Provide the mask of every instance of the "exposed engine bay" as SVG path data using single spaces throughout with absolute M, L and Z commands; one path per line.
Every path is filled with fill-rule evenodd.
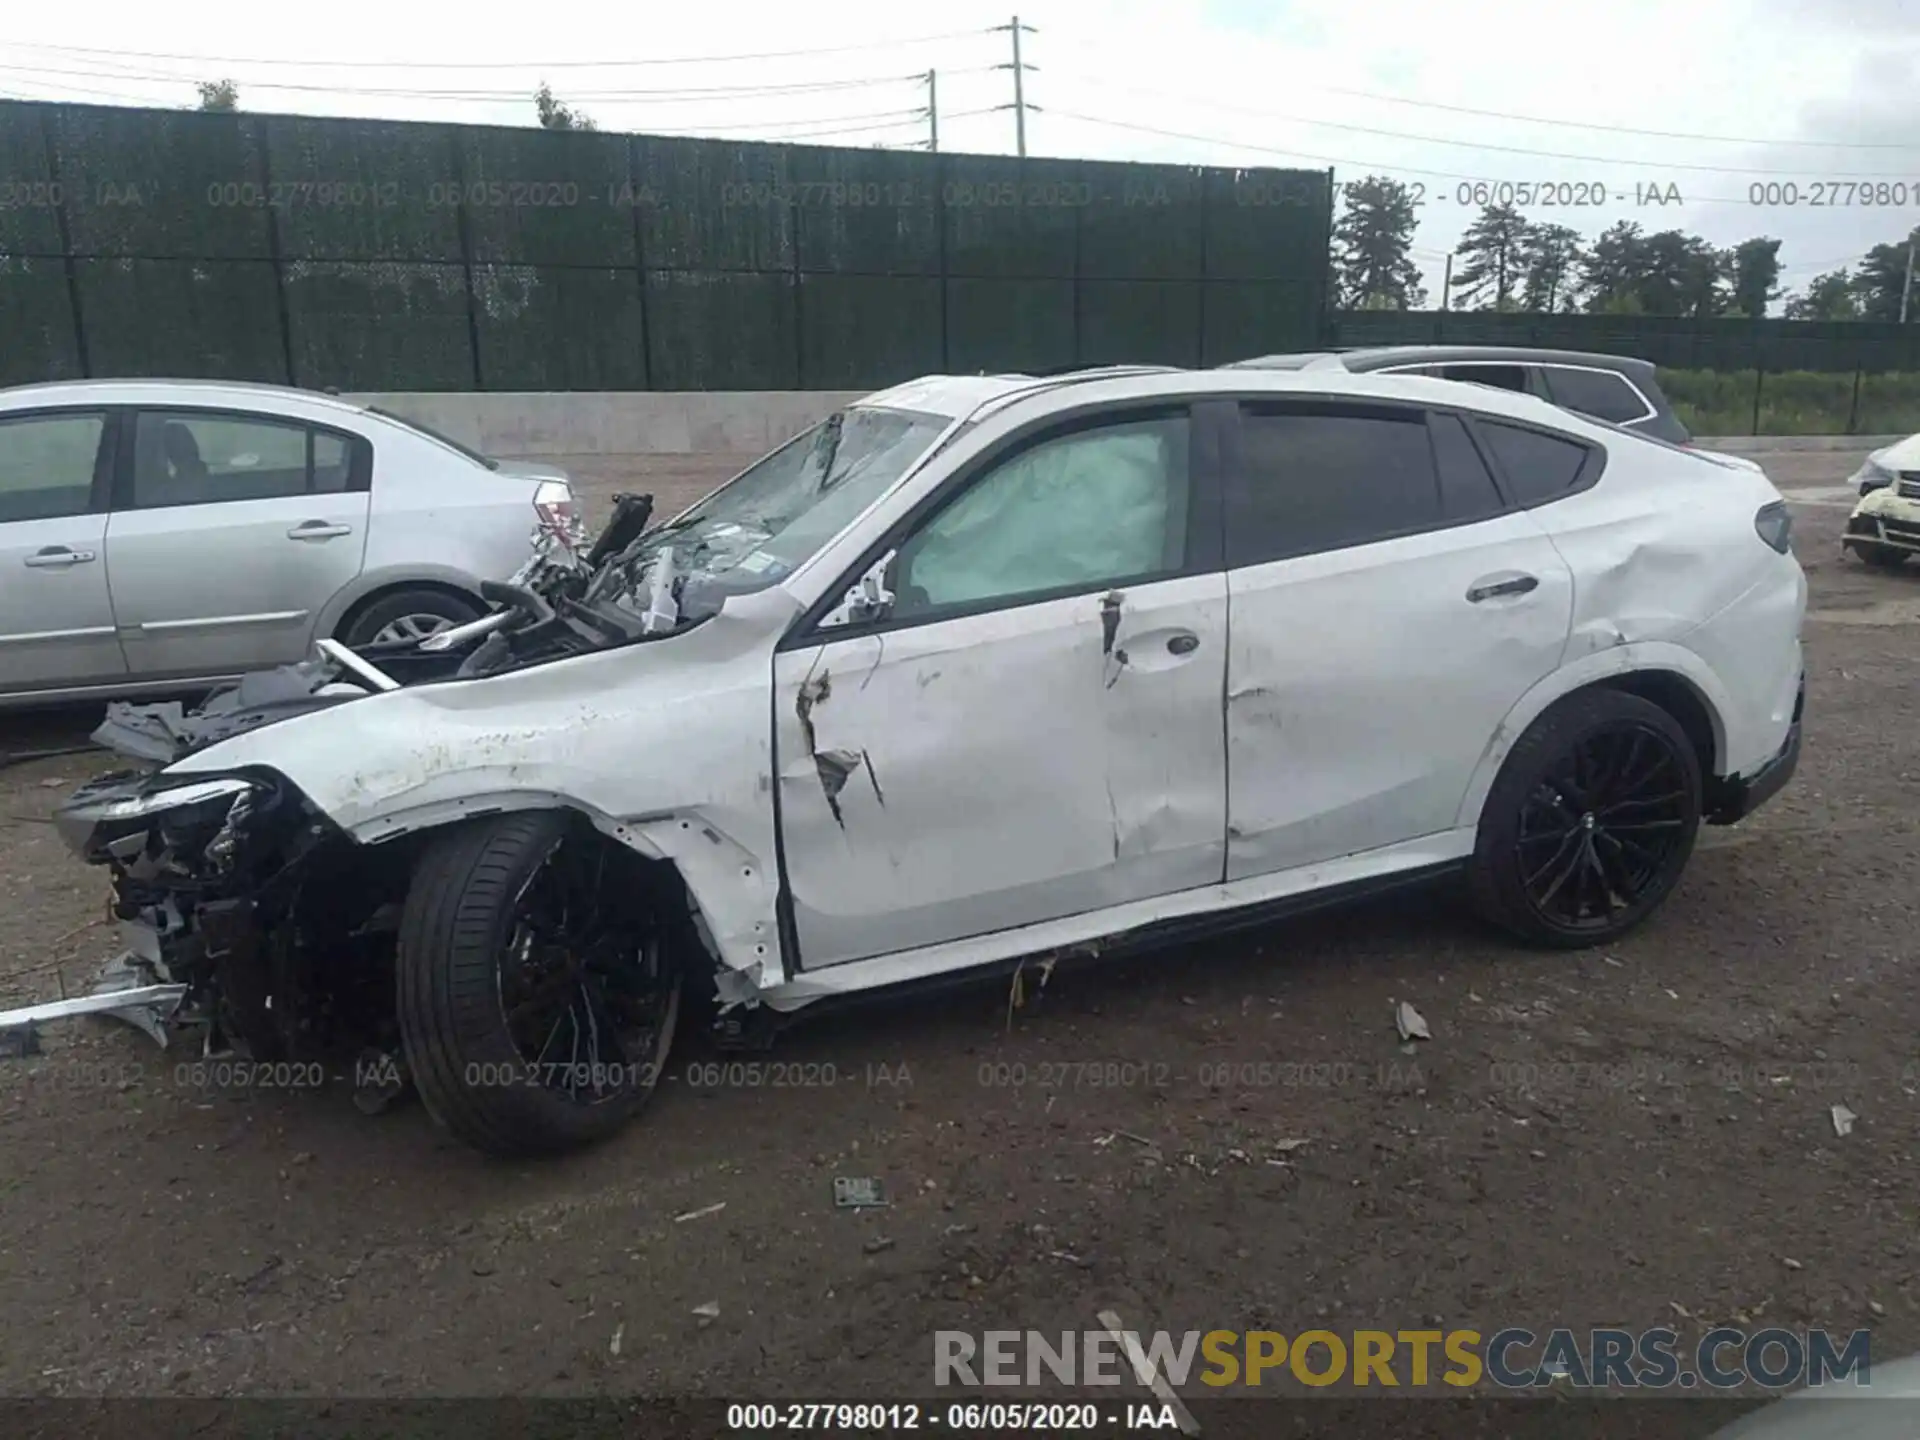
M 309 660 L 245 676 L 189 710 L 179 702 L 112 704 L 92 739 L 145 767 L 104 775 L 78 789 L 57 817 L 65 838 L 87 861 L 109 867 L 128 951 L 107 966 L 93 996 L 66 1003 L 60 1014 L 105 1013 L 128 1019 L 165 1046 L 171 1034 L 193 1029 L 208 1054 L 239 1052 L 258 1062 L 360 1055 L 359 1077 L 389 1098 L 401 1088 L 393 952 L 418 844 L 356 845 L 272 773 L 158 787 L 153 769 L 244 732 L 391 688 L 473 679 L 679 629 L 689 588 L 700 605 L 701 575 L 677 570 L 673 546 L 646 534 L 652 495 L 617 495 L 612 515 L 595 541 L 542 528 L 529 559 L 508 581 L 482 585 L 491 613 L 422 639 L 353 649 L 322 640 Z M 595 865 L 599 836 L 576 835 L 559 864 Z M 645 893 L 648 876 L 625 875 L 624 888 Z M 15 1027 L 32 1047 L 30 1020 Z
M 651 1092 L 677 1023 L 683 985 L 716 1006 L 711 1036 L 725 1046 L 761 1046 L 781 1021 L 758 997 L 775 937 L 766 842 L 751 848 L 694 819 L 662 820 L 641 804 L 605 814 L 587 797 L 626 757 L 604 750 L 559 789 L 540 782 L 542 767 L 577 763 L 559 717 L 591 723 L 616 650 L 688 636 L 689 651 L 623 672 L 685 675 L 737 661 L 707 624 L 735 597 L 734 624 L 762 624 L 790 613 L 772 591 L 927 453 L 951 424 L 942 414 L 852 407 L 791 440 L 681 515 L 652 527 L 652 496 L 622 495 L 596 539 L 543 523 L 528 559 L 510 579 L 481 585 L 489 613 L 418 638 L 352 648 L 321 638 L 311 659 L 242 677 L 199 704 L 111 704 L 94 740 L 135 765 L 84 784 L 54 817 L 66 842 L 87 861 L 110 870 L 125 947 L 90 994 L 0 1013 L 0 1049 L 32 1050 L 36 1022 L 92 1012 L 132 1021 L 164 1045 L 193 1031 L 204 1051 L 269 1063 L 355 1060 L 356 1098 L 377 1109 L 414 1087 L 440 1120 L 483 1149 L 522 1154 L 603 1134 Z M 352 794 L 408 795 L 495 786 L 416 821 L 352 815 Z M 730 760 L 765 744 L 761 714 L 744 712 L 750 740 L 722 732 Z M 543 728 L 549 737 L 522 761 L 502 763 L 503 746 L 529 746 Z M 374 699 L 366 727 L 328 713 Z M 747 831 L 766 820 L 757 803 L 735 817 Z M 703 911 L 689 866 L 718 898 Z

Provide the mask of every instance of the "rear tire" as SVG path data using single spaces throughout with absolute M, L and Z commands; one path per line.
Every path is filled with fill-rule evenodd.
M 349 647 L 357 649 L 382 641 L 383 632 L 387 632 L 384 643 L 415 642 L 436 630 L 478 619 L 483 612 L 479 604 L 449 592 L 425 587 L 410 587 L 381 594 L 365 605 L 341 628 L 338 638 Z
M 1899 548 L 1882 544 L 1869 542 L 1854 547 L 1864 563 L 1876 568 L 1887 569 L 1895 569 L 1903 565 L 1907 558 L 1908 552 Z
M 681 977 L 665 924 L 651 923 L 651 904 L 619 881 L 566 892 L 564 906 L 542 906 L 541 896 L 573 883 L 566 846 L 596 844 L 598 836 L 579 837 L 566 813 L 541 811 L 488 818 L 452 830 L 423 853 L 414 871 L 400 930 L 397 963 L 398 1018 L 409 1072 L 431 1115 L 452 1133 L 483 1151 L 503 1157 L 552 1154 L 599 1141 L 624 1126 L 651 1096 L 672 1043 L 680 1003 Z M 650 1016 L 646 1030 L 622 1028 L 642 1010 Z M 602 921 L 603 900 L 615 918 Z
M 1654 703 L 1621 691 L 1598 689 L 1576 693 L 1550 706 L 1519 738 L 1495 780 L 1483 809 L 1469 871 L 1470 894 L 1482 916 L 1527 941 L 1551 948 L 1574 949 L 1611 941 L 1639 924 L 1671 894 L 1690 856 L 1701 820 L 1702 776 L 1692 743 L 1674 717 Z

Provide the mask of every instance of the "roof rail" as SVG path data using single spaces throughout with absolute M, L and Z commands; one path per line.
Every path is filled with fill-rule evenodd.
M 966 417 L 968 421 L 976 420 L 1000 408 L 1042 392 L 1096 380 L 1139 375 L 1179 373 L 1184 367 L 1156 364 L 1117 364 L 1073 370 L 1043 377 L 1016 377 L 1029 379 L 1031 383 L 983 401 Z

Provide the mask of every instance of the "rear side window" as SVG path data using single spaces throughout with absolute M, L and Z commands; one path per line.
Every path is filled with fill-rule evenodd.
M 148 411 L 138 414 L 135 427 L 131 505 L 139 509 L 236 502 L 339 492 L 356 488 L 354 445 L 344 436 L 269 417 L 193 411 L 168 412 Z
M 1354 546 L 1437 526 L 1443 521 L 1439 487 L 1424 415 L 1418 411 L 1286 410 L 1243 408 L 1240 430 L 1240 460 L 1229 488 L 1226 534 L 1227 564 L 1232 568 Z
M 1526 394 L 1528 388 L 1526 367 L 1519 365 L 1474 364 L 1441 365 L 1432 372 L 1445 379 L 1482 385 Z
M 1429 416 L 1429 427 L 1439 478 L 1444 512 L 1450 523 L 1468 523 L 1498 515 L 1507 508 L 1484 461 L 1459 416 L 1436 411 Z
M 1621 374 L 1610 371 L 1579 369 L 1560 366 L 1543 366 L 1542 371 L 1554 403 L 1579 413 L 1622 424 L 1647 417 L 1648 407 Z
M 1589 454 L 1588 449 L 1574 441 L 1482 418 L 1478 430 L 1487 443 L 1515 501 L 1523 507 L 1537 506 L 1562 497 L 1573 487 Z
M 66 414 L 25 417 L 0 421 L 0 522 L 63 518 L 85 514 L 90 508 L 97 460 L 105 423 L 104 414 Z

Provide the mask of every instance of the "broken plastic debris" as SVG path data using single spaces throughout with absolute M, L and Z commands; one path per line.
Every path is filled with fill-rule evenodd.
M 617 1325 L 609 1343 L 609 1353 L 616 1358 L 620 1355 L 624 1330 L 624 1323 Z
M 1836 1137 L 1844 1138 L 1850 1134 L 1858 1118 L 1857 1114 L 1843 1104 L 1834 1104 L 1829 1111 Z
M 1273 1148 L 1282 1153 L 1290 1153 L 1307 1145 L 1310 1140 L 1303 1138 L 1287 1138 L 1274 1142 Z
M 835 1177 L 833 1184 L 834 1204 L 841 1208 L 860 1208 L 884 1206 L 888 1204 L 883 1183 L 878 1177 Z
M 1395 1012 L 1395 1021 L 1401 1041 L 1409 1041 L 1415 1039 L 1431 1039 L 1431 1033 L 1426 1021 L 1409 1002 L 1402 1001 L 1397 1004 Z
M 695 1210 L 675 1216 L 675 1223 L 682 1223 L 720 1212 L 725 1208 L 727 1202 L 721 1201 Z
M 720 1303 L 716 1300 L 703 1303 L 693 1309 L 692 1314 L 699 1318 L 702 1325 L 709 1324 L 720 1316 Z

